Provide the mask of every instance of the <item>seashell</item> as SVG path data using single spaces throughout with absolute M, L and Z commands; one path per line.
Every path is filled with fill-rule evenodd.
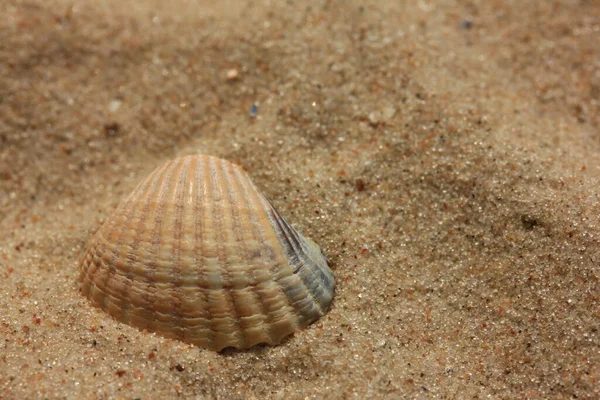
M 226 347 L 248 348 L 259 343 L 278 344 L 285 337 L 312 323 L 327 312 L 333 297 L 335 283 L 334 277 L 320 248 L 291 227 L 254 185 L 241 167 L 213 156 L 193 155 L 171 160 L 153 171 L 118 208 L 91 240 L 80 262 L 80 279 L 82 292 L 94 305 L 103 309 L 119 321 L 169 337 L 218 351 Z

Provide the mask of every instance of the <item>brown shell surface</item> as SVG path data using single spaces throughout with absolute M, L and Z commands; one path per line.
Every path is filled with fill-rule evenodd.
M 210 349 L 220 350 L 226 347 L 247 348 L 259 343 L 277 344 L 286 336 L 306 326 L 326 313 L 333 298 L 335 280 L 321 251 L 316 244 L 294 230 L 259 191 L 241 168 L 225 160 L 205 155 L 191 155 L 171 160 L 153 171 L 118 208 L 91 240 L 80 263 L 80 278 L 82 293 L 98 306 L 120 321 L 133 326 Z

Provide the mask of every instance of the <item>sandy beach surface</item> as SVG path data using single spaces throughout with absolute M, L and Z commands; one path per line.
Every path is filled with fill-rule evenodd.
M 482 399 L 600 399 L 600 3 L 594 0 L 502 1 L 477 0 L 359 1 L 234 1 L 0 0 L 0 399 L 163 399 L 167 398 L 276 399 Z M 144 176 L 168 158 L 195 153 L 216 155 L 241 165 L 289 222 L 324 248 L 338 284 L 330 313 L 279 345 L 215 353 L 118 323 L 79 294 L 77 261 L 91 236 Z

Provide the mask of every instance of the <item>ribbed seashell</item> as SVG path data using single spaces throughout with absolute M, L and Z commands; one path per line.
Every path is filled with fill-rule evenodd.
M 226 347 L 247 348 L 259 343 L 277 344 L 286 336 L 306 326 L 326 313 L 332 300 L 335 282 L 326 260 L 318 246 L 294 230 L 259 191 L 240 167 L 222 159 L 201 155 L 192 155 L 171 160 L 153 171 L 118 208 L 93 237 L 80 263 L 80 279 L 84 295 L 119 321 L 166 336 L 218 351 Z

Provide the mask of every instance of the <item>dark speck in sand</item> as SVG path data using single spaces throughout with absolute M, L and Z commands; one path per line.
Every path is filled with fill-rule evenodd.
M 531 216 L 526 215 L 522 215 L 521 217 L 521 221 L 522 225 L 525 230 L 531 230 L 535 228 L 539 223 L 537 219 Z
M 357 191 L 361 192 L 365 190 L 366 185 L 364 180 L 360 178 L 355 181 L 355 184 Z
M 468 19 L 465 19 L 461 21 L 461 28 L 467 29 L 471 29 L 473 25 L 473 21 Z
M 104 125 L 103 129 L 106 136 L 108 137 L 112 137 L 116 136 L 119 132 L 120 128 L 119 124 L 115 122 L 111 122 Z

